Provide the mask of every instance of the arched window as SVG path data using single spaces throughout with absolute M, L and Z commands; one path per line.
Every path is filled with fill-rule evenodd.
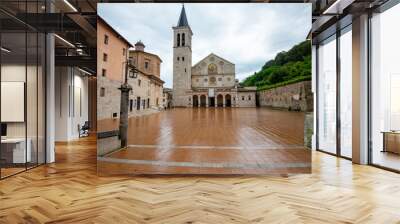
M 183 32 L 182 37 L 182 46 L 185 46 L 185 34 Z
M 178 32 L 177 37 L 177 45 L 179 48 L 180 44 L 180 35 Z

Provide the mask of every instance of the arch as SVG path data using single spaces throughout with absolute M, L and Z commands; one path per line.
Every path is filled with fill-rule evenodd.
M 212 63 L 208 65 L 208 74 L 211 75 L 219 73 L 217 71 L 217 66 L 213 63 Z
M 199 100 L 197 95 L 193 95 L 193 107 L 198 107 L 199 103 Z
M 182 40 L 181 43 L 182 41 L 182 46 L 185 46 L 185 33 L 182 33 Z
M 178 33 L 177 36 L 177 45 L 179 48 L 180 44 L 180 33 Z
M 226 94 L 228 95 L 225 95 L 225 103 L 226 107 L 231 107 L 232 105 L 231 95 L 230 94 Z
M 223 107 L 223 97 L 220 93 L 217 97 L 217 106 L 219 107 Z
M 200 106 L 202 107 L 206 107 L 206 95 L 201 95 L 200 98 Z

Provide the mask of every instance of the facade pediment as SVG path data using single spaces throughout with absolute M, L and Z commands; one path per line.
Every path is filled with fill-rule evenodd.
M 231 62 L 219 56 L 212 53 L 206 57 L 201 60 L 192 67 L 192 75 L 211 75 L 226 74 L 230 74 L 234 75 L 235 73 L 235 65 Z

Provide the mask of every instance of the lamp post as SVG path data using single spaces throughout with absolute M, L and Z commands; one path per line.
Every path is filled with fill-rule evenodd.
M 136 78 L 137 76 L 137 72 L 139 72 L 129 59 L 125 62 L 125 80 L 124 82 L 119 89 L 121 91 L 120 110 L 120 117 L 119 130 L 121 142 L 121 147 L 124 148 L 127 146 L 128 123 L 128 116 L 129 92 L 132 91 L 132 87 L 128 82 L 128 73 L 130 78 Z

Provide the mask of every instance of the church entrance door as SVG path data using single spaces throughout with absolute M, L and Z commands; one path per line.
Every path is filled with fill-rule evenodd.
M 202 107 L 206 107 L 206 96 L 205 95 L 201 95 L 200 98 L 200 106 Z
M 193 97 L 193 107 L 198 107 L 199 103 L 198 101 L 198 97 L 199 96 L 195 95 Z
M 209 107 L 215 107 L 215 97 L 209 97 Z

